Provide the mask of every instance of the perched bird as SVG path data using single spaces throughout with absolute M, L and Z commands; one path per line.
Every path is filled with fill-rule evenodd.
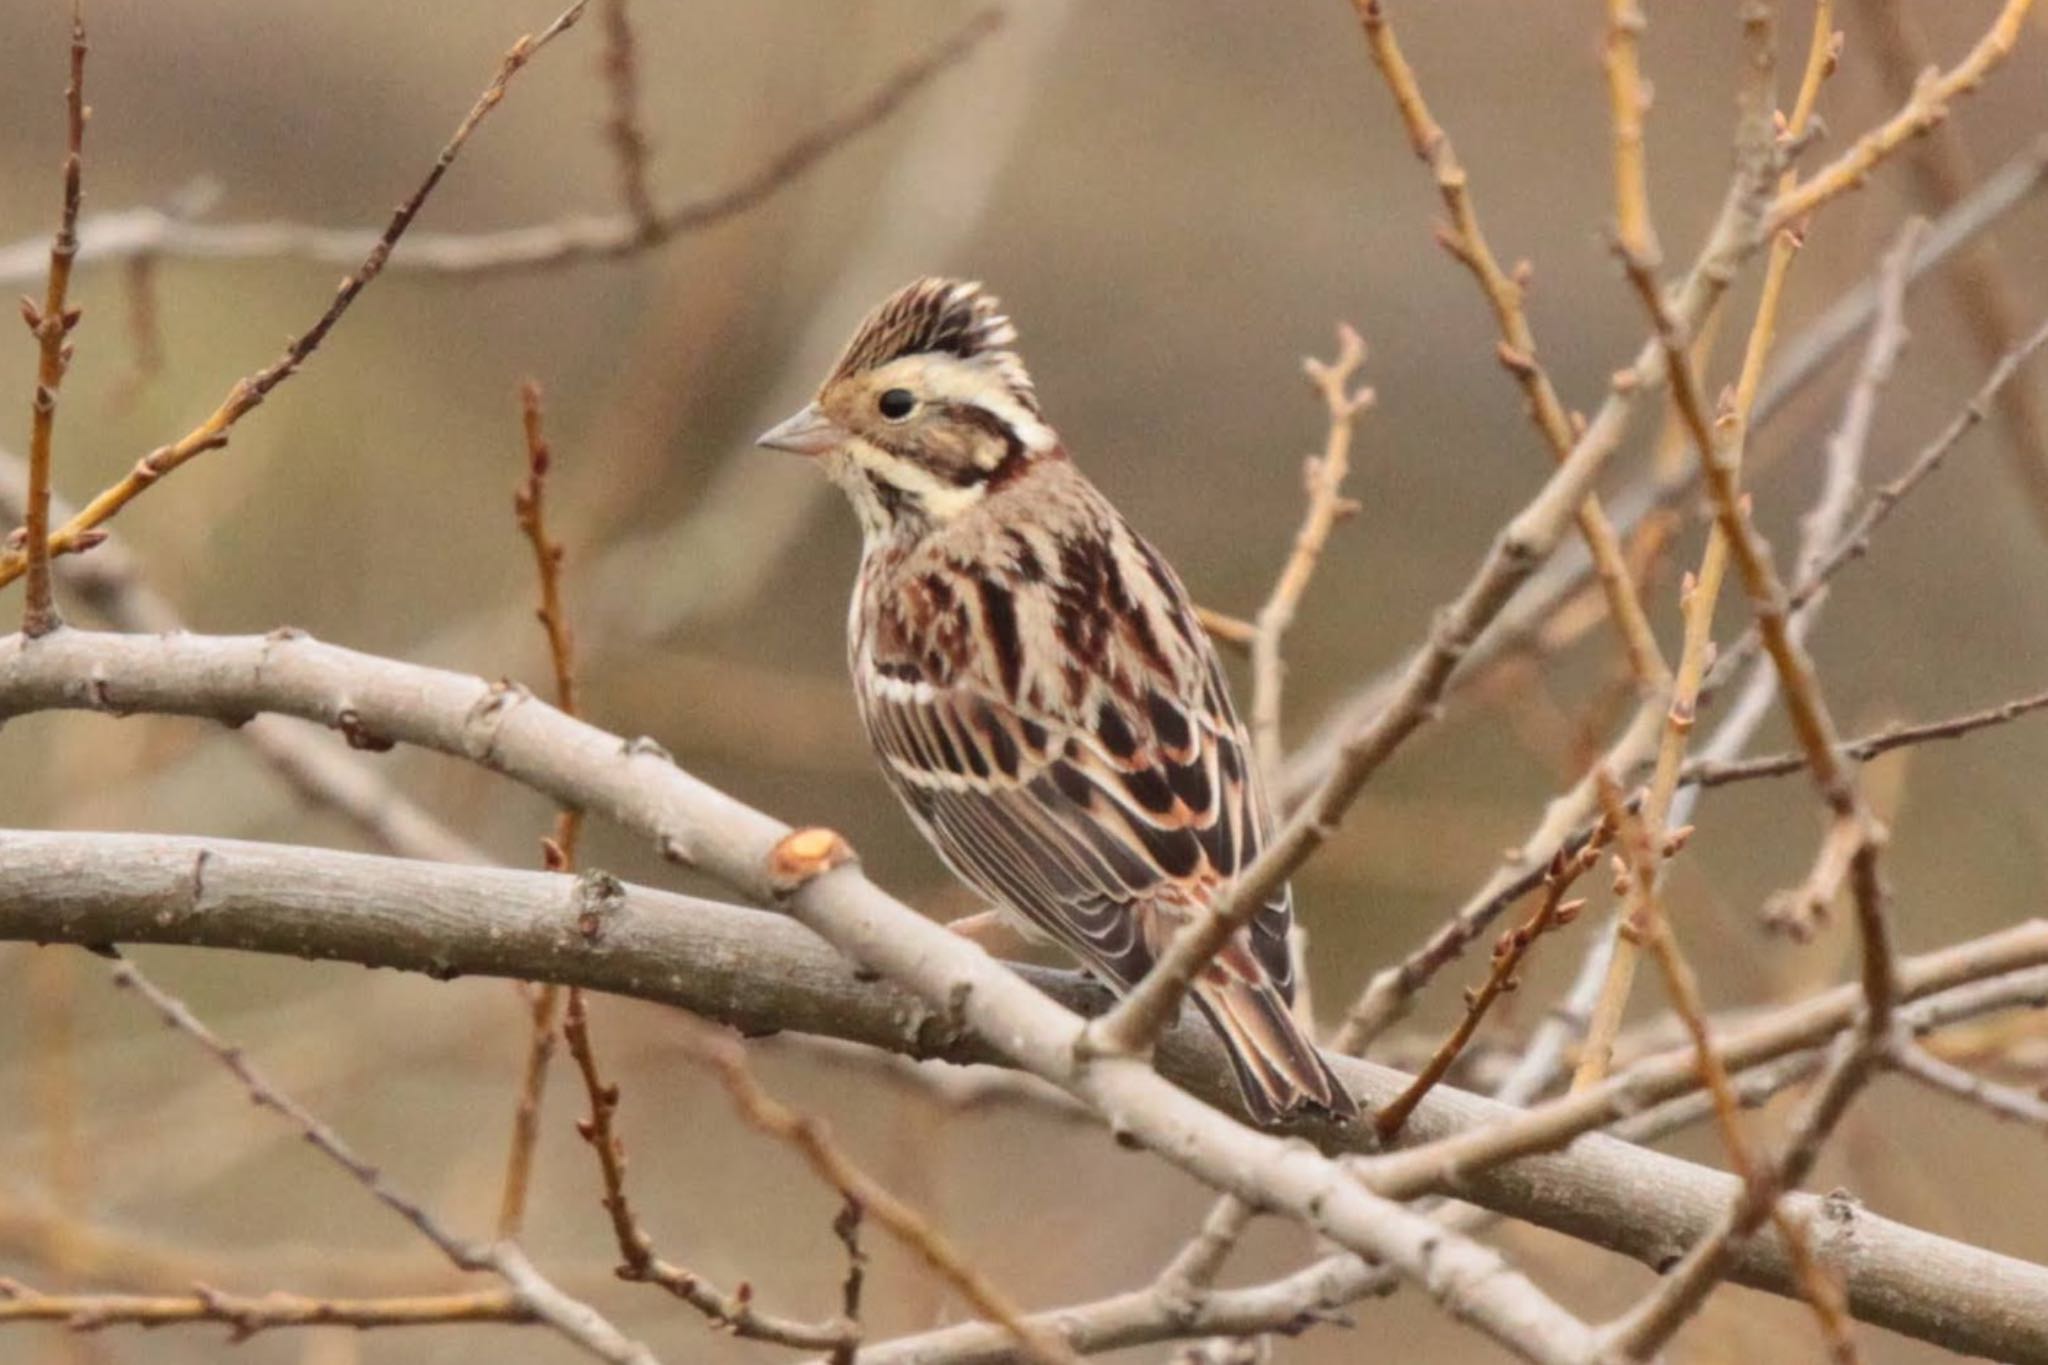
M 849 662 L 864 724 L 891 786 L 954 872 L 1035 936 L 1052 938 L 1117 990 L 1127 990 L 1149 970 L 1190 911 L 1212 902 L 1271 835 L 1271 816 L 1220 666 L 1176 574 L 1077 468 L 1044 414 L 998 302 L 974 283 L 925 278 L 889 297 L 861 324 L 811 404 L 759 437 L 759 444 L 817 458 L 850 499 L 865 537 L 849 615 Z M 1195 982 L 1192 995 L 1225 1044 L 1249 1112 L 1268 1122 L 1307 1105 L 1349 1119 L 1357 1108 L 1292 1016 L 1291 894 L 1278 891 Z

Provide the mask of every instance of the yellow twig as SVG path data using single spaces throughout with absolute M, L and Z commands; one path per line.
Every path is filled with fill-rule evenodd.
M 280 1292 L 252 1295 L 232 1294 L 204 1286 L 181 1295 L 107 1294 L 46 1294 L 12 1283 L 0 1283 L 0 1322 L 53 1321 L 76 1331 L 94 1331 L 117 1325 L 155 1327 L 194 1323 L 226 1323 L 237 1343 L 261 1332 L 285 1328 L 338 1326 L 362 1329 L 480 1322 L 521 1323 L 534 1321 L 538 1315 L 510 1290 L 357 1299 L 316 1297 Z
M 1749 500 L 1741 494 L 1732 451 L 1715 443 L 1697 388 L 1682 368 L 1683 342 L 1646 272 L 1631 265 L 1630 272 L 1672 361 L 1672 395 L 1699 452 L 1716 523 L 1749 598 L 1763 645 L 1775 668 L 1785 708 L 1820 795 L 1834 817 L 1805 895 L 1832 898 L 1833 889 L 1847 880 L 1856 906 L 1863 951 L 1863 980 L 1874 1022 L 1884 1024 L 1896 999 L 1895 966 L 1876 863 L 1886 837 L 1883 828 L 1860 799 L 1852 767 L 1840 751 L 1837 728 L 1822 695 L 1814 666 L 1792 628 L 1788 595 L 1771 561 L 1769 547 L 1753 524 Z
M 1444 129 L 1436 122 L 1387 19 L 1382 0 L 1352 0 L 1374 61 L 1392 94 L 1415 153 L 1430 167 L 1450 220 L 1439 232 L 1439 242 L 1473 275 L 1492 310 L 1500 336 L 1496 357 L 1525 393 L 1531 417 L 1559 463 L 1567 461 L 1581 436 L 1538 358 L 1537 345 L 1522 302 L 1525 290 L 1522 267 L 1513 275 L 1502 268 L 1482 230 L 1465 171 Z M 1632 675 L 1646 693 L 1662 689 L 1670 672 L 1648 623 L 1616 533 L 1596 494 L 1588 493 L 1575 514 L 1622 641 Z
M 1624 874 L 1629 908 L 1628 918 L 1650 950 L 1664 978 L 1671 1001 L 1691 1043 L 1701 1081 L 1711 1097 L 1717 1129 L 1734 1171 L 1751 1190 L 1770 1180 L 1744 1130 L 1729 1070 L 1711 1038 L 1697 979 L 1673 935 L 1656 889 L 1660 863 L 1666 854 L 1641 816 L 1629 809 L 1613 777 L 1604 770 L 1599 775 L 1600 799 L 1626 857 Z M 1768 1215 L 1781 1238 L 1804 1296 L 1816 1315 L 1833 1361 L 1849 1365 L 1858 1359 L 1842 1289 L 1819 1265 L 1804 1226 L 1786 1215 L 1774 1196 L 1768 1203 Z M 1705 1296 L 1717 1277 L 1701 1277 L 1696 1296 L 1673 1304 L 1671 1310 L 1653 1315 L 1640 1333 L 1630 1335 L 1624 1344 L 1631 1359 L 1647 1359 L 1655 1353 Z
M 1252 622 L 1197 604 L 1194 610 L 1198 622 L 1213 641 L 1243 651 L 1249 651 L 1258 631 Z
M 1358 507 L 1343 495 L 1356 418 L 1373 404 L 1371 388 L 1352 388 L 1352 379 L 1366 359 L 1365 344 L 1349 325 L 1338 328 L 1338 353 L 1331 363 L 1309 358 L 1304 365 L 1327 410 L 1328 430 L 1322 454 L 1306 463 L 1307 506 L 1289 556 L 1255 619 L 1251 644 L 1254 677 L 1253 736 L 1255 757 L 1263 772 L 1276 783 L 1284 754 L 1281 727 L 1284 669 L 1282 645 L 1333 528 Z
M 69 283 L 78 249 L 77 223 L 82 195 L 82 145 L 87 112 L 83 102 L 83 79 L 87 47 L 81 0 L 73 0 L 70 45 L 70 72 L 65 94 L 67 117 L 67 151 L 63 164 L 60 221 L 52 240 L 45 296 L 40 307 L 26 297 L 22 301 L 23 318 L 38 346 L 37 380 L 32 402 L 27 503 L 23 524 L 25 567 L 28 578 L 22 629 L 30 638 L 47 634 L 61 623 L 54 602 L 49 533 L 54 428 L 58 395 L 73 352 L 68 337 L 81 318 L 81 310 L 68 304 Z
M 577 687 L 573 637 L 562 602 L 561 571 L 566 551 L 546 530 L 546 491 L 553 455 L 544 435 L 541 391 L 536 381 L 528 380 L 520 387 L 521 411 L 527 474 L 514 495 L 515 518 L 533 553 L 539 598 L 536 614 L 547 639 L 557 707 L 570 716 L 577 715 Z M 498 1231 L 501 1238 L 516 1237 L 523 1221 L 538 1138 L 540 1108 L 553 1049 L 561 988 L 550 982 L 535 989 L 530 999 L 530 1032 L 502 1194 Z M 566 807 L 557 812 L 553 835 L 543 843 L 543 864 L 551 871 L 573 871 L 582 822 L 582 811 Z M 572 1007 L 580 1013 L 579 992 L 571 988 Z
M 1697 573 L 1686 575 L 1680 594 L 1683 633 L 1678 666 L 1672 679 L 1652 781 L 1642 806 L 1642 818 L 1651 830 L 1665 830 L 1698 705 L 1700 689 L 1712 661 L 1712 622 L 1727 568 L 1728 548 L 1718 527 L 1711 530 Z M 1697 407 L 1698 378 L 1685 347 L 1666 350 L 1680 435 L 1710 442 L 1735 462 L 1741 459 L 1747 419 L 1773 342 L 1784 280 L 1800 240 L 1789 230 L 1774 236 L 1733 402 L 1722 415 L 1718 437 L 1705 425 Z M 1583 1089 L 1604 1080 L 1632 989 L 1638 957 L 1637 926 L 1618 924 L 1608 973 L 1592 1012 L 1572 1082 L 1574 1089 Z M 1783 136 L 1802 137 L 1809 125 L 1822 83 L 1833 70 L 1840 43 L 1833 26 L 1833 0 L 1818 0 L 1799 90 Z M 1652 259 L 1639 248 L 1652 239 L 1646 212 L 1638 242 L 1622 235 L 1617 246 L 1632 283 L 1654 312 L 1663 308 Z M 1780 192 L 1792 182 L 1789 170 L 1780 180 Z M 1763 39 L 1751 28 L 1752 51 Z
M 1947 72 L 1930 70 L 1919 82 L 1910 98 L 1889 118 L 1802 184 L 1781 193 L 1766 214 L 1765 227 L 1774 232 L 1800 219 L 1830 199 L 1862 184 L 1869 172 L 1913 138 L 1947 117 L 1952 100 L 1975 90 L 1993 68 L 2007 57 L 2017 42 L 2034 0 L 2007 0 L 1997 17 L 1969 53 Z
M 1639 41 L 1646 20 L 1636 0 L 1607 0 L 1608 21 L 1604 56 L 1610 99 L 1610 118 L 1613 134 L 1617 234 L 1623 242 L 1645 259 L 1655 259 L 1658 253 L 1653 238 L 1649 212 L 1643 118 L 1648 106 L 1648 96 L 1641 79 Z

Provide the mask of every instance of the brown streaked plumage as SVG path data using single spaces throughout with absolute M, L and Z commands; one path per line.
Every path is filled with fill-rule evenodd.
M 1248 865 L 1270 832 L 1270 815 L 1218 661 L 1174 572 L 1074 465 L 1044 416 L 998 303 L 975 284 L 928 278 L 897 292 L 863 322 L 811 405 L 760 438 L 762 444 L 816 456 L 854 504 L 865 538 L 849 619 L 850 662 L 863 720 L 891 786 L 955 873 L 1036 933 L 1058 942 L 1121 991 L 1146 974 L 1179 925 Z M 1267 1122 L 1307 1105 L 1349 1119 L 1357 1108 L 1292 1018 L 1291 896 L 1278 892 L 1197 981 L 1193 995 L 1229 1051 L 1248 1110 Z

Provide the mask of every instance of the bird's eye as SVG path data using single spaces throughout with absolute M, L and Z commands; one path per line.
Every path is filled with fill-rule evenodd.
M 884 418 L 893 421 L 899 421 L 907 418 L 916 406 L 916 400 L 911 391 L 901 388 L 893 388 L 882 393 L 877 400 L 878 410 Z

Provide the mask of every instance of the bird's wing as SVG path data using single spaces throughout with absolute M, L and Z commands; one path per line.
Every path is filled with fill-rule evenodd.
M 1246 740 L 1207 640 L 1192 631 L 1192 666 L 1179 681 L 1155 672 L 1144 686 L 1092 683 L 1084 704 L 1061 711 L 1088 717 L 1088 724 L 1061 723 L 1043 708 L 1020 707 L 999 684 L 965 675 L 945 687 L 868 670 L 860 687 L 864 720 L 893 786 L 952 868 L 984 894 L 1016 911 L 1124 988 L 1146 972 L 1188 907 L 1206 904 L 1255 857 L 1268 831 Z M 1216 964 L 1231 975 L 1268 982 L 1292 999 L 1288 893 L 1276 892 Z

